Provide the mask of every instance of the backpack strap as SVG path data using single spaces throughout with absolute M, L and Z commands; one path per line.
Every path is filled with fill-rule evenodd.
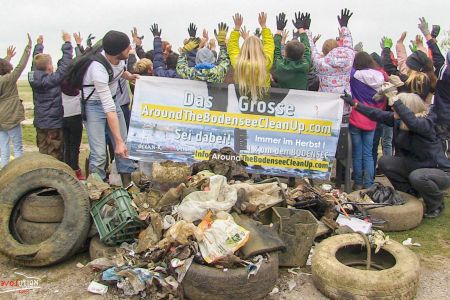
M 109 79 L 108 80 L 109 84 L 110 83 L 114 80 L 114 72 L 112 68 L 110 63 L 107 60 L 105 56 L 100 53 L 96 53 L 93 57 L 93 61 L 96 61 L 103 65 L 107 71 Z

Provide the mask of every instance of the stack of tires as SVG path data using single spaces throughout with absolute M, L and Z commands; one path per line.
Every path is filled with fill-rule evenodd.
M 84 185 L 75 177 L 72 169 L 67 165 L 47 155 L 36 153 L 29 153 L 13 161 L 0 171 L 0 234 L 2 238 L 0 245 L 0 252 L 12 259 L 15 263 L 26 266 L 46 266 L 58 263 L 67 259 L 77 252 L 85 245 L 90 226 L 90 205 L 88 193 Z

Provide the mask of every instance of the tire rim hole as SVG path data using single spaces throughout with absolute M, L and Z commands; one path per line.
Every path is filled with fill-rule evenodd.
M 351 245 L 344 247 L 340 248 L 336 253 L 336 259 L 341 263 L 349 267 L 362 270 L 366 270 L 367 251 L 365 246 L 357 245 Z M 378 271 L 385 270 L 391 268 L 396 265 L 396 260 L 394 256 L 390 253 L 384 249 L 380 249 L 380 251 L 375 254 L 375 249 L 371 249 L 371 267 L 370 271 Z

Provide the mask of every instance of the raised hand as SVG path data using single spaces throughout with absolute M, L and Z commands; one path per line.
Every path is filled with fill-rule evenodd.
M 423 47 L 423 39 L 420 35 L 416 35 L 415 43 L 419 49 L 420 48 Z
M 7 49 L 7 58 L 11 59 L 12 58 L 16 55 L 16 51 L 15 53 L 16 48 L 13 46 L 9 46 Z
M 133 41 L 133 43 L 137 46 L 141 46 L 142 44 L 142 38 L 143 40 L 144 36 L 139 37 L 138 35 L 137 28 L 135 27 L 133 27 L 133 31 L 132 29 L 131 33 Z
M 302 25 L 301 13 L 299 12 L 297 13 L 295 13 L 295 17 L 292 21 L 292 22 L 294 26 L 297 30 L 302 27 L 303 23 Z
M 280 13 L 276 18 L 277 30 L 279 31 L 283 31 L 285 28 L 287 24 L 286 16 L 285 13 Z
M 282 33 L 282 35 L 281 44 L 284 45 L 286 44 L 286 42 L 289 32 L 286 30 L 285 29 Z
M 194 38 L 196 37 L 197 29 L 196 25 L 194 23 L 190 23 L 188 29 L 188 33 L 190 37 L 190 38 Z
M 381 39 L 381 41 L 380 45 L 382 49 L 387 48 L 391 49 L 393 45 L 393 43 L 392 39 L 385 36 Z
M 260 14 L 259 12 L 258 21 L 259 23 L 261 28 L 266 28 L 267 14 L 268 13 L 262 12 Z
M 410 43 L 409 48 L 411 51 L 412 52 L 416 52 L 418 49 L 416 42 L 413 40 L 411 40 Z
M 62 36 L 63 41 L 65 42 L 69 42 L 71 41 L 71 37 L 69 33 L 63 31 Z
M 319 34 L 313 37 L 313 42 L 315 45 L 317 41 L 321 38 L 321 34 Z
M 298 40 L 300 35 L 297 29 L 296 31 L 294 28 L 293 33 L 293 40 Z
M 186 44 L 184 45 L 183 50 L 184 51 L 186 52 L 190 52 L 199 47 L 201 41 L 200 38 L 190 38 Z
M 437 38 L 440 32 L 440 26 L 438 25 L 433 25 L 432 27 L 431 36 L 435 39 Z
M 207 30 L 205 29 L 203 29 L 202 35 L 205 40 L 206 38 L 206 41 L 209 41 L 209 35 Z
M 241 37 L 245 40 L 250 36 L 250 32 L 248 29 L 248 32 L 245 26 L 243 27 L 241 27 L 240 32 Z
M 214 30 L 214 33 L 217 40 L 219 46 L 225 46 L 226 44 L 226 38 L 228 30 L 228 27 L 226 23 L 222 22 L 218 24 L 218 31 Z
M 32 44 L 32 39 L 29 33 L 27 33 L 28 42 L 28 46 L 30 46 L 31 48 Z
M 343 9 L 342 11 L 341 9 L 341 15 L 337 17 L 338 19 L 338 21 L 341 27 L 346 27 L 348 26 L 348 22 L 351 17 L 354 14 L 350 12 L 351 11 L 347 9 Z
M 261 38 L 261 29 L 260 28 L 256 28 L 254 33 L 254 37 L 255 36 L 259 38 Z
M 89 34 L 87 39 L 86 43 L 88 47 L 92 47 L 92 42 L 95 38 L 96 37 L 91 34 Z
M 73 36 L 75 41 L 77 45 L 81 45 L 83 39 L 82 38 L 80 32 L 76 33 L 77 32 L 73 33 Z
M 363 50 L 363 44 L 364 43 L 360 42 L 358 43 L 354 46 L 354 50 L 357 52 L 362 52 Z
M 162 30 L 159 28 L 158 24 L 154 23 L 150 28 L 150 30 L 152 33 L 154 37 L 160 37 L 161 35 Z
M 243 18 L 241 14 L 237 13 L 233 16 L 233 20 L 235 25 L 235 30 L 240 31 L 240 29 L 243 23 Z
M 402 43 L 403 44 L 407 34 L 407 32 L 403 32 L 397 42 L 400 43 Z
M 424 17 L 420 18 L 419 17 L 419 22 L 418 27 L 424 36 L 430 35 L 430 33 L 429 26 Z
M 43 35 L 39 35 L 37 39 L 37 44 L 41 44 L 42 45 L 44 41 L 44 39 Z
M 300 18 L 301 25 L 301 29 L 302 28 L 305 30 L 309 30 L 311 22 L 310 13 L 307 13 L 303 14 L 303 12 Z

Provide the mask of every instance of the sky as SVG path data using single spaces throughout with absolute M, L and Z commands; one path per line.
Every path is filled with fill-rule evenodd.
M 122 31 L 130 35 L 131 29 L 136 26 L 140 35 L 144 35 L 143 45 L 145 50 L 152 49 L 153 36 L 149 30 L 151 24 L 158 23 L 162 31 L 162 38 L 171 42 L 174 49 L 178 49 L 188 34 L 186 29 L 191 21 L 198 26 L 198 36 L 205 27 L 209 32 L 210 38 L 214 37 L 213 32 L 219 22 L 225 21 L 233 29 L 232 15 L 238 11 L 244 16 L 244 25 L 253 32 L 258 25 L 258 13 L 264 11 L 268 13 L 268 27 L 276 31 L 276 15 L 284 11 L 290 21 L 294 16 L 294 12 L 298 11 L 311 13 L 311 31 L 315 34 L 323 34 L 318 43 L 319 48 L 327 38 L 336 38 L 338 25 L 337 16 L 342 8 L 347 8 L 354 12 L 348 26 L 353 36 L 354 44 L 361 41 L 366 52 L 380 52 L 379 42 L 382 36 L 391 37 L 395 42 L 403 31 L 408 31 L 407 41 L 411 40 L 415 35 L 420 33 L 417 27 L 419 17 L 425 17 L 430 25 L 435 24 L 441 25 L 441 31 L 450 29 L 450 1 L 446 0 L 339 0 L 314 0 L 310 1 L 288 0 L 261 0 L 257 1 L 241 0 L 190 0 L 186 1 L 174 0 L 155 1 L 143 0 L 116 1 L 110 0 L 82 0 L 72 1 L 50 0 L 0 0 L 0 57 L 5 57 L 8 45 L 16 45 L 17 55 L 12 61 L 13 65 L 17 64 L 27 40 L 26 33 L 30 32 L 34 44 L 39 33 L 44 35 L 45 53 L 51 54 L 55 63 L 62 55 L 60 49 L 62 44 L 61 31 L 78 32 L 85 38 L 91 32 L 99 39 L 110 29 Z M 294 27 L 289 20 L 287 28 L 291 33 Z

